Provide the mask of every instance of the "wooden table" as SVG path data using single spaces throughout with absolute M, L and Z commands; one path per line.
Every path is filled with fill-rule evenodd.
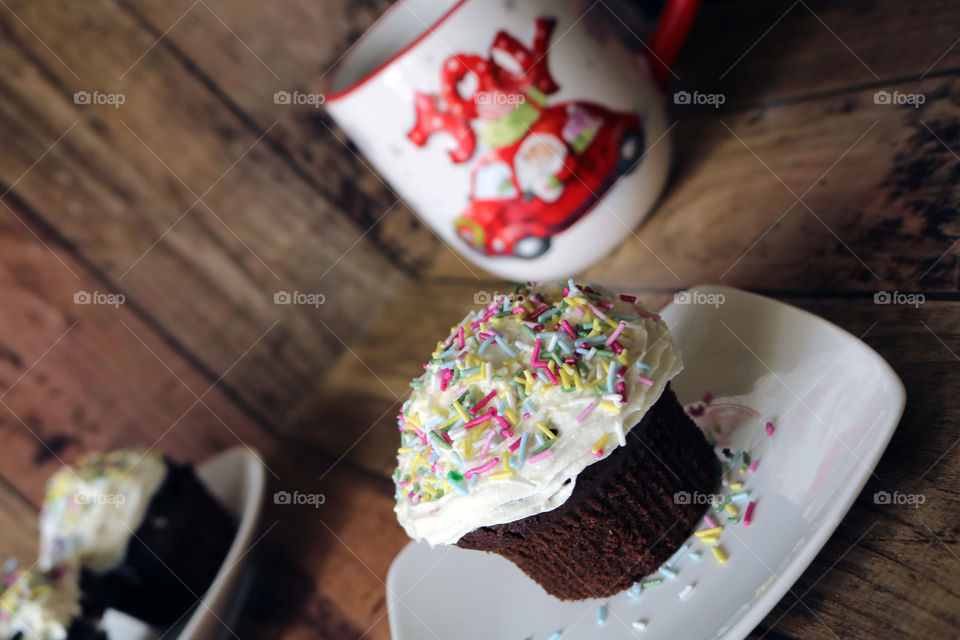
M 407 541 L 392 514 L 393 416 L 432 341 L 471 306 L 475 293 L 509 286 L 465 264 L 435 238 L 360 159 L 322 110 L 273 104 L 275 90 L 314 89 L 331 64 L 389 4 L 389 0 L 284 0 L 278 3 L 220 0 L 4 0 L 0 5 L 0 468 L 0 554 L 32 562 L 44 478 L 86 450 L 152 443 L 179 460 L 199 461 L 238 442 L 261 449 L 271 470 L 271 488 L 325 493 L 326 503 L 317 509 L 269 504 L 256 550 L 261 566 L 256 592 L 234 632 L 241 638 L 387 638 L 384 580 L 390 561 Z M 906 414 L 874 476 L 816 561 L 753 635 L 766 638 L 955 637 L 960 633 L 960 407 L 960 225 L 956 213 L 960 195 L 960 2 L 930 0 L 921 7 L 898 1 L 731 0 L 707 4 L 678 67 L 672 89 L 723 93 L 723 107 L 673 107 L 676 171 L 657 211 L 619 249 L 582 275 L 588 280 L 643 289 L 655 305 L 692 283 L 715 282 L 753 289 L 815 312 L 859 335 L 893 364 L 909 390 Z M 590 15 L 640 30 L 643 8 L 624 0 L 600 0 Z M 273 304 L 277 291 L 322 292 L 326 304 L 315 307 Z M 924 494 L 923 507 L 874 504 L 873 493 L 882 490 Z M 873 304 L 876 291 L 923 293 L 920 307 Z M 123 94 L 123 105 L 75 104 L 77 91 Z M 924 96 L 920 108 L 877 103 L 877 91 Z M 123 304 L 77 304 L 83 293 L 123 294 Z

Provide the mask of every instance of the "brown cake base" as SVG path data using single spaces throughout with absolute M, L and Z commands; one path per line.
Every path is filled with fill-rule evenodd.
M 212 583 L 234 539 L 237 526 L 232 518 L 200 481 L 192 468 L 167 461 L 168 473 L 163 483 L 151 500 L 144 520 L 132 536 L 121 564 L 105 573 L 98 575 L 84 569 L 81 576 L 81 586 L 90 598 L 101 606 L 114 608 L 160 628 L 165 628 L 179 621 L 203 596 Z
M 476 529 L 459 539 L 457 547 L 494 552 L 508 558 L 552 595 L 565 601 L 607 597 L 622 591 L 655 570 L 675 552 L 690 535 L 707 506 L 694 500 L 674 499 L 679 494 L 712 494 L 719 463 L 700 429 L 689 419 L 670 387 L 627 435 L 627 444 L 581 472 L 571 497 L 557 509 L 509 523 Z

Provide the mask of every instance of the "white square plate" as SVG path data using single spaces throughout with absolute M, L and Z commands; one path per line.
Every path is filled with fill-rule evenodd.
M 779 601 L 827 541 L 870 476 L 899 421 L 906 400 L 903 384 L 885 361 L 859 339 L 817 316 L 765 297 L 725 287 L 700 286 L 679 297 L 662 312 L 684 357 L 685 368 L 671 384 L 683 404 L 696 402 L 709 389 L 718 402 L 736 402 L 756 409 L 764 418 L 746 420 L 728 436 L 731 450 L 747 449 L 760 462 L 754 474 L 739 474 L 756 505 L 752 525 L 730 524 L 720 540 L 730 559 L 721 566 L 706 547 L 691 537 L 690 545 L 706 553 L 697 561 L 686 555 L 674 565 L 679 574 L 633 599 L 624 592 L 605 600 L 562 602 L 551 597 L 510 562 L 495 555 L 449 547 L 430 548 L 424 543 L 411 543 L 396 557 L 387 576 L 387 599 L 393 640 L 545 639 L 562 629 L 562 640 L 716 638 L 731 640 L 745 637 Z M 598 605 L 609 608 L 605 625 L 597 624 Z M 689 583 L 696 586 L 683 601 L 678 593 Z M 766 419 L 776 423 L 775 434 L 765 435 Z M 647 628 L 638 632 L 631 623 L 645 619 Z

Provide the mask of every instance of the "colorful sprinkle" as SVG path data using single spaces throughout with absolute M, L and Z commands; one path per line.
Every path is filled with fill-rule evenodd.
M 607 606 L 605 604 L 599 606 L 597 612 L 597 625 L 603 625 L 606 623 L 608 614 Z
M 682 600 L 686 600 L 692 593 L 695 587 L 696 583 L 692 583 L 687 585 L 678 593 L 678 597 Z
M 711 550 L 718 561 L 721 565 L 725 565 L 728 559 L 728 555 L 724 549 L 718 545 L 716 546 L 712 546 Z
M 744 525 L 749 526 L 752 522 L 753 515 L 756 503 L 757 502 L 752 501 L 747 504 L 744 516 Z

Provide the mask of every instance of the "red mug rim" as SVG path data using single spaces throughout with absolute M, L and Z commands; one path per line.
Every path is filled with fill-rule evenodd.
M 393 54 L 389 58 L 361 77 L 346 87 L 338 91 L 325 92 L 325 102 L 330 103 L 345 97 L 372 80 L 397 61 L 415 48 L 465 4 L 469 0 L 459 0 L 431 24 L 411 42 Z M 360 38 L 334 65 L 329 74 L 328 86 L 332 87 L 336 78 L 347 61 L 371 38 L 375 36 L 381 23 L 396 11 L 401 10 L 401 4 L 407 0 L 401 0 L 389 8 L 373 25 L 364 32 Z

